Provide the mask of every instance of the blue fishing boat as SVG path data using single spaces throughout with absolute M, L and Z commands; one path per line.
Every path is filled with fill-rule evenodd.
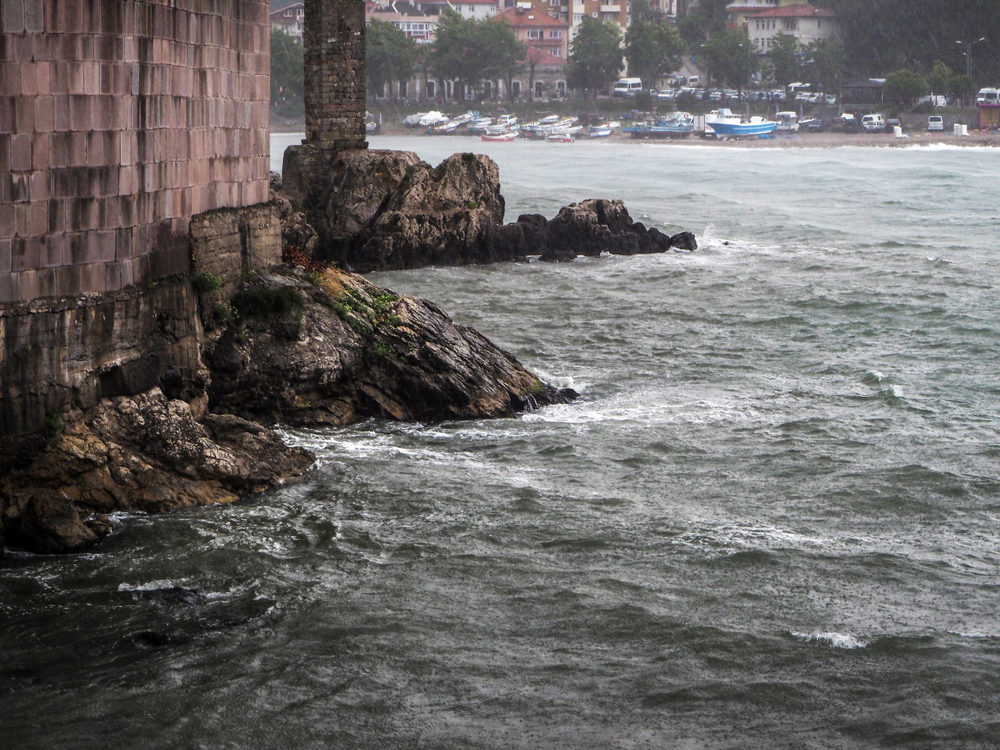
M 745 122 L 736 122 L 723 120 L 712 122 L 711 127 L 716 137 L 720 139 L 754 137 L 768 140 L 775 131 L 778 123 L 755 115 Z

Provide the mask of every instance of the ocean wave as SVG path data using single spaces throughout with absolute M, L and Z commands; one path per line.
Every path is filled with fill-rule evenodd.
M 851 650 L 865 648 L 869 645 L 870 641 L 863 640 L 849 634 L 843 634 L 835 632 L 827 632 L 805 633 L 792 631 L 791 635 L 797 639 L 804 642 L 811 642 L 824 643 L 833 648 Z

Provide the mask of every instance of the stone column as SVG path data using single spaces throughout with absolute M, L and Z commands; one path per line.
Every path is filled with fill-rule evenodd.
M 365 125 L 366 101 L 365 44 L 365 8 L 363 0 L 305 0 L 304 57 L 304 87 L 306 139 L 301 146 L 290 146 L 284 154 L 282 171 L 285 196 L 310 207 L 325 185 L 329 167 L 338 151 L 367 148 Z
M 305 109 L 307 141 L 338 150 L 366 147 L 365 124 L 366 100 L 365 53 L 365 8 L 363 0 L 305 0 Z

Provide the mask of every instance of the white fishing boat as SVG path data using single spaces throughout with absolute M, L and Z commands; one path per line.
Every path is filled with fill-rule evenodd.
M 508 142 L 513 140 L 518 137 L 518 132 L 514 131 L 506 131 L 506 132 L 495 134 L 489 134 L 485 133 L 480 136 L 482 141 L 493 142 Z
M 549 142 L 556 142 L 571 143 L 575 141 L 574 136 L 566 132 L 552 132 L 545 136 L 545 140 Z
M 797 112 L 791 111 L 781 111 L 776 113 L 775 120 L 777 122 L 776 131 L 778 133 L 791 134 L 796 133 L 800 130 L 800 125 Z

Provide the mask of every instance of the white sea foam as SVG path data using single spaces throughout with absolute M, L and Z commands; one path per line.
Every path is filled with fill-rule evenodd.
M 867 648 L 868 642 L 857 638 L 851 635 L 834 632 L 808 633 L 793 632 L 791 634 L 796 638 L 805 642 L 813 642 L 826 643 L 832 648 L 845 649 L 849 650 L 863 648 Z

